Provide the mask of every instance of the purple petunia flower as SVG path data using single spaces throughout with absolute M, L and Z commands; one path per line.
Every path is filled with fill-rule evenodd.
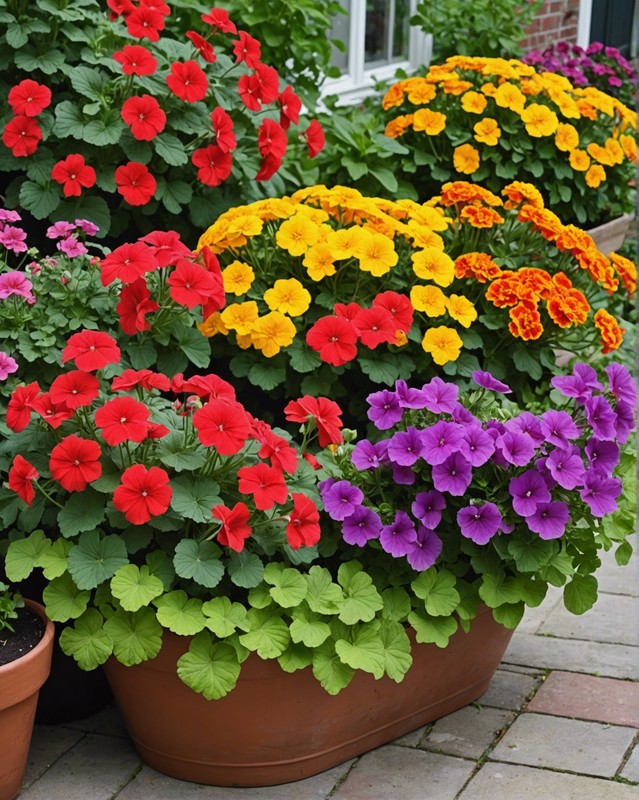
M 342 534 L 344 541 L 351 545 L 364 546 L 369 539 L 378 538 L 383 526 L 379 517 L 373 510 L 361 505 L 356 507 L 352 514 L 345 519 L 342 524 Z
M 435 490 L 429 490 L 429 491 L 417 493 L 411 506 L 411 510 L 414 516 L 422 523 L 424 527 L 433 530 L 436 528 L 441 520 L 442 512 L 446 505 L 444 497 L 441 493 Z
M 395 386 L 395 393 L 399 403 L 402 408 L 417 409 L 423 409 L 426 404 L 426 399 L 422 391 L 414 388 L 409 388 L 405 380 L 397 380 Z
M 365 439 L 357 443 L 351 454 L 351 461 L 356 468 L 360 471 L 369 470 L 374 470 L 378 468 L 380 464 L 380 459 L 376 445 Z
M 480 387 L 488 390 L 506 394 L 512 392 L 512 389 L 506 384 L 498 380 L 488 371 L 475 370 L 472 374 L 472 380 Z
M 537 446 L 545 442 L 545 438 L 541 430 L 541 423 L 539 418 L 530 412 L 522 412 L 521 414 L 506 421 L 505 425 L 508 430 L 515 430 L 530 436 L 533 441 Z
M 423 447 L 422 456 L 427 463 L 433 466 L 441 464 L 453 453 L 459 450 L 464 440 L 464 427 L 456 423 L 441 420 L 433 425 L 423 429 L 421 433 L 421 439 Z
M 492 437 L 480 427 L 477 423 L 476 425 L 470 425 L 464 429 L 464 438 L 459 448 L 459 450 L 470 463 L 474 467 L 481 466 L 487 462 L 493 454 L 495 450 L 495 445 Z
M 588 460 L 589 468 L 597 472 L 602 473 L 610 474 L 619 463 L 620 457 L 620 451 L 619 447 L 615 442 L 605 441 L 592 437 L 586 444 L 584 449 Z
M 540 473 L 534 470 L 528 470 L 520 475 L 511 479 L 509 486 L 509 491 L 511 495 L 513 507 L 517 514 L 523 517 L 527 517 L 533 514 L 540 503 L 548 503 L 551 499 L 549 488 Z
M 578 438 L 579 431 L 572 418 L 568 413 L 564 411 L 551 409 L 543 413 L 541 417 L 541 431 L 547 441 L 552 444 L 560 447 L 567 446 L 572 439 Z
M 557 501 L 557 502 L 540 503 L 534 513 L 526 518 L 526 523 L 531 531 L 537 533 L 542 539 L 546 540 L 558 538 L 562 536 L 570 519 L 569 509 L 565 503 Z
M 29 299 L 33 297 L 31 292 L 33 285 L 25 276 L 22 272 L 12 271 L 0 275 L 0 299 L 4 299 L 13 295 L 22 297 Z
M 596 517 L 602 517 L 615 511 L 617 507 L 617 499 L 620 495 L 622 491 L 622 483 L 620 479 L 615 477 L 607 477 L 594 470 L 585 472 L 584 485 L 580 492 L 581 499 L 589 505 L 592 514 Z
M 582 484 L 585 471 L 579 448 L 575 446 L 568 448 L 556 448 L 549 455 L 547 459 L 546 464 L 552 476 L 561 487 L 568 490 L 571 490 Z
M 612 441 L 615 439 L 616 431 L 616 424 L 617 416 L 607 400 L 603 396 L 599 395 L 590 398 L 584 403 L 585 416 L 592 429 L 595 436 L 601 440 Z
M 467 425 L 477 424 L 478 422 L 477 418 L 464 406 L 461 403 L 457 402 L 451 412 L 452 421 L 460 424 Z
M 636 402 L 636 387 L 632 375 L 624 365 L 615 362 L 605 367 L 605 371 L 608 376 L 610 390 L 616 399 L 634 406 Z
M 459 391 L 458 387 L 454 384 L 446 382 L 435 376 L 429 383 L 423 385 L 422 392 L 426 401 L 424 407 L 436 414 L 443 413 L 452 413 L 456 403 Z
M 412 543 L 416 541 L 417 535 L 414 523 L 406 513 L 402 511 L 398 511 L 392 524 L 388 525 L 382 526 L 380 533 L 379 540 L 383 549 L 394 557 L 406 556 L 410 552 Z
M 83 243 L 78 240 L 75 236 L 69 236 L 60 240 L 56 244 L 57 249 L 65 254 L 70 258 L 74 258 L 88 253 L 88 250 Z
M 497 506 L 491 502 L 480 505 L 470 505 L 459 510 L 457 514 L 457 522 L 463 536 L 470 539 L 477 544 L 484 545 L 499 531 L 503 522 L 501 514 Z
M 455 452 L 447 458 L 444 462 L 433 467 L 432 472 L 433 482 L 436 489 L 443 492 L 446 492 L 454 496 L 462 496 L 466 491 L 472 479 L 472 469 L 471 465 L 459 452 Z
M 508 430 L 498 438 L 496 442 L 496 448 L 507 462 L 516 466 L 523 466 L 529 463 L 535 455 L 536 450 L 535 445 L 531 437 L 518 431 Z
M 357 506 L 363 502 L 364 498 L 363 492 L 357 487 L 346 480 L 338 480 L 326 489 L 321 491 L 323 503 L 326 511 L 333 520 L 341 521 L 352 514 Z
M 442 540 L 431 530 L 421 525 L 417 529 L 417 535 L 415 540 L 411 545 L 411 549 L 407 554 L 407 559 L 412 568 L 418 571 L 424 571 L 434 564 L 442 551 L 443 545 Z
M 394 463 L 391 464 L 393 477 L 393 481 L 398 484 L 405 485 L 413 485 L 416 480 L 416 475 L 411 466 L 405 466 Z
M 634 406 L 621 400 L 617 403 L 616 412 L 616 419 L 615 424 L 617 441 L 621 444 L 626 444 L 630 434 L 635 429 L 635 413 Z
M 369 408 L 367 413 L 369 418 L 379 430 L 385 430 L 390 428 L 402 419 L 403 414 L 403 410 L 395 393 L 389 390 L 384 390 L 368 395 L 367 400 L 369 404 Z
M 412 466 L 422 455 L 425 449 L 422 442 L 421 433 L 416 427 L 409 426 L 406 431 L 399 431 L 392 436 L 389 442 L 388 449 L 388 455 L 392 462 L 401 466 Z
M 6 380 L 8 376 L 18 370 L 18 364 L 13 357 L 9 356 L 6 352 L 0 350 L 0 380 Z
M 552 476 L 547 466 L 547 457 L 541 457 L 536 460 L 534 465 L 537 470 L 550 490 L 554 489 L 557 485 L 557 483 Z

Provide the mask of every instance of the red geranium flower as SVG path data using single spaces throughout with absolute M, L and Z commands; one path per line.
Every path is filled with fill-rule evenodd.
M 104 440 L 110 445 L 117 445 L 125 441 L 141 442 L 146 438 L 147 428 L 147 421 L 150 415 L 149 409 L 142 403 L 129 396 L 123 396 L 106 402 L 103 406 L 96 410 L 94 417 L 96 426 L 101 429 Z
M 204 184 L 210 186 L 218 186 L 229 177 L 232 167 L 232 157 L 231 153 L 225 152 L 219 147 L 215 145 L 210 145 L 205 148 L 201 148 L 195 151 L 192 156 L 192 163 L 199 168 L 197 174 L 198 179 Z
M 217 293 L 217 282 L 215 276 L 200 265 L 186 259 L 181 259 L 169 277 L 167 283 L 170 287 L 170 295 L 175 302 L 190 309 L 198 305 L 204 305 L 212 294 Z
M 196 411 L 193 416 L 193 424 L 197 431 L 200 442 L 206 446 L 214 446 L 221 455 L 234 455 L 242 449 L 249 435 L 249 423 L 243 406 L 235 402 L 230 403 L 220 399 L 212 399 L 204 406 Z
M 185 380 L 182 373 L 174 376 L 171 382 L 171 390 L 177 394 L 187 392 L 194 394 L 207 400 L 213 400 L 218 399 L 227 403 L 231 403 L 236 404 L 236 396 L 234 387 L 229 383 L 218 376 L 213 374 L 203 375 L 196 375 Z
M 119 316 L 119 323 L 123 331 L 130 336 L 150 329 L 151 325 L 146 319 L 146 315 L 159 309 L 159 305 L 155 301 L 151 300 L 151 296 L 144 278 L 139 278 L 133 283 L 123 286 L 120 293 L 120 300 L 115 309 Z
M 395 343 L 395 338 L 396 328 L 391 315 L 385 308 L 379 307 L 374 307 L 367 309 L 361 309 L 357 315 L 353 318 L 352 323 L 358 332 L 360 340 L 365 346 L 373 349 L 382 343 Z
M 175 263 L 180 258 L 187 257 L 192 253 L 189 249 L 180 239 L 180 234 L 172 230 L 166 231 L 154 231 L 144 236 L 140 237 L 139 241 L 146 243 L 150 250 L 157 260 L 159 267 L 165 267 Z
M 111 12 L 109 16 L 112 21 L 116 19 L 120 16 L 126 16 L 131 13 L 134 9 L 133 3 L 129 0 L 107 0 L 107 6 Z
M 156 269 L 160 266 L 152 248 L 140 242 L 125 244 L 118 247 L 106 256 L 100 263 L 102 285 L 107 286 L 117 279 L 126 284 L 133 283 L 146 273 Z
M 405 296 L 392 291 L 386 291 L 377 295 L 373 301 L 373 306 L 384 308 L 391 314 L 395 328 L 407 334 L 412 325 L 414 311 L 409 298 Z
M 221 107 L 217 107 L 210 115 L 217 144 L 220 149 L 225 153 L 233 151 L 236 147 L 236 138 L 233 129 L 233 121 L 229 114 Z
M 277 71 L 273 68 L 262 64 L 258 64 L 253 75 L 245 75 L 241 77 L 238 82 L 238 89 L 240 97 L 246 106 L 251 110 L 257 111 L 261 110 L 263 104 L 268 104 L 274 101 L 279 96 L 279 79 Z
M 270 155 L 282 159 L 286 151 L 287 145 L 287 138 L 286 133 L 282 127 L 276 122 L 269 119 L 265 119 L 260 126 L 258 132 L 258 148 L 263 157 Z
M 314 158 L 324 147 L 326 142 L 324 133 L 321 124 L 316 120 L 312 120 L 306 131 L 302 132 L 302 137 L 307 141 L 308 153 L 310 158 Z
M 236 63 L 245 62 L 249 68 L 255 69 L 260 62 L 261 54 L 261 43 L 245 31 L 240 30 L 239 33 L 239 39 L 233 44 L 233 51 L 236 57 Z
M 125 369 L 121 375 L 114 378 L 111 385 L 112 391 L 129 391 L 134 388 L 139 386 L 148 391 L 155 388 L 161 391 L 169 391 L 171 384 L 169 378 L 163 374 L 154 372 L 148 369 L 137 370 L 129 369 Z
M 235 34 L 237 31 L 235 24 L 230 20 L 228 11 L 218 8 L 214 8 L 207 14 L 202 14 L 201 19 L 206 23 L 214 27 L 223 32 Z
M 260 168 L 254 179 L 260 181 L 265 181 L 270 179 L 279 169 L 282 163 L 282 159 L 274 155 L 267 155 L 262 158 Z
M 279 77 L 275 68 L 260 63 L 255 66 L 255 75 L 259 81 L 261 102 L 268 105 L 276 100 L 279 95 Z
M 7 426 L 13 431 L 17 433 L 25 429 L 29 424 L 33 407 L 33 402 L 40 393 L 40 388 L 38 382 L 33 382 L 27 385 L 18 386 L 13 392 L 8 403 L 6 417 Z
M 276 503 L 281 504 L 285 502 L 288 496 L 288 489 L 281 471 L 265 464 L 242 467 L 238 471 L 238 486 L 240 493 L 253 495 L 256 507 L 261 510 L 267 510 L 273 507 Z
M 335 315 L 352 323 L 353 320 L 362 309 L 362 308 L 357 302 L 353 302 L 346 304 L 336 303 L 333 308 Z
M 113 55 L 114 60 L 121 64 L 124 74 L 141 76 L 153 74 L 157 67 L 157 61 L 148 49 L 140 45 L 125 45 L 121 51 L 117 51 Z
M 165 19 L 163 14 L 154 9 L 144 5 L 140 5 L 128 14 L 125 19 L 128 33 L 135 38 L 146 38 L 153 42 L 158 41 L 160 37 L 159 32 L 165 28 Z
M 21 115 L 13 118 L 6 124 L 3 131 L 2 140 L 5 145 L 12 150 L 13 155 L 17 157 L 21 157 L 30 155 L 36 151 L 38 144 L 43 137 L 42 131 L 36 121 L 28 116 Z
M 124 198 L 126 202 L 133 206 L 145 205 L 153 196 L 157 187 L 156 180 L 151 174 L 146 166 L 137 162 L 127 162 L 127 164 L 118 167 L 115 171 L 115 179 L 117 190 Z
M 193 103 L 205 98 L 208 90 L 208 80 L 206 75 L 197 63 L 191 59 L 185 62 L 175 62 L 171 64 L 171 74 L 166 77 L 166 82 L 172 92 L 186 102 Z
M 102 467 L 100 462 L 101 450 L 97 442 L 83 439 L 77 435 L 73 434 L 66 437 L 52 449 L 49 464 L 52 477 L 56 480 L 68 491 L 83 491 L 88 484 L 100 477 L 102 473 Z
M 217 539 L 220 544 L 229 547 L 237 552 L 241 552 L 244 546 L 244 542 L 252 533 L 251 527 L 247 523 L 250 517 L 250 513 L 247 506 L 243 502 L 239 502 L 231 509 L 223 505 L 218 505 L 211 509 L 213 516 L 223 523 L 217 535 Z
M 151 422 L 147 422 L 147 434 L 146 438 L 151 439 L 157 439 L 162 438 L 167 435 L 171 432 L 169 428 L 161 424 Z
M 96 183 L 96 174 L 94 169 L 90 166 L 85 164 L 84 156 L 77 154 L 71 154 L 63 160 L 57 162 L 52 168 L 51 177 L 63 186 L 63 192 L 65 196 L 80 196 L 83 188 L 90 188 Z
M 203 304 L 203 314 L 205 319 L 213 313 L 223 308 L 226 304 L 226 295 L 224 289 L 223 278 L 218 258 L 208 245 L 204 245 L 200 251 L 199 256 L 207 271 L 214 277 L 215 285 L 215 289 L 209 296 L 205 304 Z
M 33 483 L 40 475 L 33 465 L 20 455 L 16 455 L 8 472 L 8 488 L 17 493 L 20 498 L 30 507 L 35 497 L 35 491 Z
M 49 88 L 30 79 L 24 79 L 18 84 L 12 87 L 8 95 L 8 101 L 15 115 L 22 115 L 28 117 L 37 117 L 51 102 L 52 95 Z
M 340 429 L 343 425 L 341 418 L 341 409 L 337 403 L 324 397 L 316 398 L 308 394 L 297 400 L 289 402 L 284 410 L 286 419 L 293 422 L 303 423 L 312 418 L 315 422 L 318 428 L 320 446 L 325 447 L 330 444 L 338 444 L 343 441 Z
M 57 376 L 51 384 L 49 394 L 52 402 L 58 405 L 65 405 L 70 409 L 75 409 L 90 404 L 99 395 L 99 382 L 96 377 L 86 372 L 78 370 L 74 370 Z
M 132 135 L 138 140 L 145 141 L 150 141 L 165 128 L 166 120 L 166 115 L 155 98 L 147 94 L 139 96 L 133 96 L 127 99 L 121 108 L 121 116 L 125 123 L 130 126 Z
M 165 17 L 171 15 L 171 10 L 169 6 L 162 0 L 139 0 L 141 6 L 145 6 L 158 12 Z
M 43 420 L 52 428 L 57 429 L 66 420 L 73 416 L 74 411 L 64 404 L 60 403 L 54 403 L 51 398 L 50 393 L 46 392 L 41 394 L 33 400 L 32 405 L 33 410 L 40 415 Z
M 289 516 L 289 521 L 286 527 L 286 533 L 289 546 L 293 549 L 297 549 L 302 546 L 311 546 L 317 543 L 320 538 L 319 511 L 311 499 L 300 493 L 292 493 L 294 507 Z
M 358 353 L 356 345 L 358 337 L 357 332 L 351 323 L 341 317 L 333 316 L 327 316 L 319 319 L 307 332 L 306 339 L 309 346 L 319 354 L 322 360 L 334 366 L 340 366 L 354 359 Z
M 291 87 L 287 86 L 277 99 L 280 106 L 280 124 L 283 129 L 287 130 L 292 122 L 296 125 L 299 121 L 299 116 L 302 106 L 301 99 L 295 93 Z
M 62 364 L 74 359 L 77 369 L 88 372 L 100 369 L 111 363 L 119 363 L 121 352 L 114 338 L 105 332 L 89 330 L 84 330 L 70 336 L 62 353 Z
M 197 49 L 202 58 L 209 63 L 215 63 L 216 57 L 214 50 L 211 44 L 199 34 L 193 31 L 187 31 L 186 36 L 193 44 Z
M 161 515 L 167 511 L 172 497 L 172 488 L 168 485 L 169 477 L 165 470 L 154 466 L 148 469 L 143 464 L 136 464 L 126 469 L 122 476 L 122 483 L 114 491 L 113 500 L 115 508 L 122 513 L 129 522 L 136 525 L 140 525 L 149 521 L 152 517 Z
M 282 471 L 293 474 L 297 468 L 298 464 L 297 454 L 294 448 L 282 437 L 277 435 L 271 431 L 265 431 L 261 438 L 262 446 L 259 451 L 258 456 L 263 459 L 269 459 L 272 465 Z

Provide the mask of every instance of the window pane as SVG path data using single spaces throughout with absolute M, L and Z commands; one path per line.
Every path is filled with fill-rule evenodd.
M 346 14 L 336 14 L 333 23 L 331 31 L 331 38 L 342 41 L 345 45 L 345 53 L 333 46 L 333 53 L 331 63 L 336 66 L 343 72 L 348 72 L 348 55 L 350 34 L 351 6 L 351 0 L 339 0 L 340 5 L 346 12 Z
M 395 5 L 395 15 L 393 35 L 393 39 L 392 60 L 407 60 L 409 56 L 409 43 L 410 27 L 409 23 L 410 15 L 410 0 L 396 0 Z
M 410 0 L 367 0 L 366 5 L 365 62 L 367 67 L 374 65 L 381 65 L 408 59 L 410 4 Z

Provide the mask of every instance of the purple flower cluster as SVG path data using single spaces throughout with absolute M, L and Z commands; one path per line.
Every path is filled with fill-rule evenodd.
M 628 370 L 618 363 L 606 367 L 607 385 L 599 381 L 596 371 L 587 364 L 576 364 L 571 375 L 553 378 L 553 387 L 573 402 L 574 414 L 562 409 L 549 409 L 538 415 L 525 411 L 503 422 L 493 418 L 483 421 L 459 401 L 458 386 L 435 378 L 418 390 L 398 380 L 394 391 L 387 389 L 368 395 L 369 416 L 379 431 L 389 432 L 377 441 L 361 439 L 349 453 L 346 474 L 358 473 L 352 480 L 330 478 L 319 485 L 326 513 L 340 524 L 344 541 L 361 547 L 374 538 L 384 551 L 395 557 L 405 557 L 415 570 L 427 569 L 437 560 L 443 545 L 439 531 L 447 530 L 455 520 L 463 537 L 485 546 L 495 535 L 531 531 L 543 539 L 561 538 L 571 520 L 571 510 L 600 518 L 615 511 L 622 483 L 613 473 L 620 459 L 620 444 L 625 444 L 634 426 L 635 384 Z M 477 384 L 503 395 L 509 389 L 486 372 L 473 376 Z

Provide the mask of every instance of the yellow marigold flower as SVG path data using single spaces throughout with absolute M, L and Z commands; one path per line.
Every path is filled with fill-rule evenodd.
M 497 87 L 492 83 L 488 83 L 480 86 L 480 91 L 487 97 L 494 97 L 497 91 Z
M 607 148 L 593 142 L 593 143 L 588 144 L 587 149 L 588 154 L 590 155 L 592 159 L 605 166 L 613 166 L 615 162 L 611 154 Z
M 247 301 L 243 303 L 228 305 L 221 313 L 221 320 L 228 330 L 232 330 L 241 335 L 250 334 L 252 330 L 253 326 L 259 315 L 256 301 Z
M 415 247 L 433 247 L 443 251 L 444 245 L 443 239 L 429 227 L 412 220 L 410 220 L 407 225 L 409 234 L 413 241 Z
M 246 334 L 242 335 L 236 334 L 236 343 L 241 349 L 245 350 L 250 348 L 252 344 L 252 338 L 250 334 Z
M 311 301 L 311 295 L 296 278 L 277 280 L 272 288 L 268 289 L 264 294 L 264 299 L 266 303 L 271 311 L 277 311 L 295 317 L 305 313 L 309 308 Z
M 385 128 L 385 135 L 390 138 L 398 138 L 412 125 L 414 117 L 413 113 L 408 115 L 401 115 L 388 122 Z
M 389 108 L 401 105 L 404 99 L 404 91 L 402 82 L 399 82 L 390 87 L 383 99 L 382 104 L 382 108 L 387 111 Z
M 555 144 L 560 151 L 571 151 L 578 147 L 579 143 L 579 134 L 572 124 L 560 123 L 555 134 Z
M 467 329 L 477 318 L 478 314 L 472 302 L 463 296 L 453 294 L 447 297 L 446 304 L 449 315 Z
M 328 276 L 334 275 L 336 271 L 334 262 L 335 256 L 331 248 L 327 242 L 320 242 L 309 249 L 305 255 L 302 263 L 306 267 L 309 277 L 313 280 L 317 282 Z
M 559 122 L 556 113 L 543 104 L 532 103 L 523 110 L 520 115 L 526 129 L 530 136 L 537 138 L 552 135 L 557 129 Z
M 197 323 L 197 326 L 200 331 L 205 337 L 210 338 L 218 334 L 219 333 L 224 335 L 228 334 L 228 330 L 223 323 L 220 312 L 215 312 L 201 323 Z
M 496 90 L 493 97 L 496 104 L 503 108 L 507 108 L 519 114 L 524 110 L 525 104 L 525 96 L 518 87 L 508 82 L 503 82 Z
M 425 81 L 422 80 L 411 85 L 407 95 L 408 101 L 414 105 L 427 105 L 436 95 L 436 90 L 433 85 Z
M 265 198 L 264 200 L 258 201 L 251 206 L 257 215 L 258 213 L 260 218 L 265 221 L 279 219 L 285 219 L 293 215 L 296 210 L 296 206 L 290 200 L 282 198 Z
M 410 298 L 413 308 L 417 311 L 425 312 L 430 317 L 440 316 L 446 313 L 447 308 L 446 301 L 446 297 L 442 291 L 437 286 L 431 286 L 413 285 L 410 291 Z
M 435 247 L 424 247 L 423 249 L 413 254 L 411 257 L 414 272 L 420 279 L 433 281 L 440 286 L 447 286 L 451 284 L 455 276 L 455 268 L 454 263 L 450 256 L 441 250 Z
M 613 164 L 621 164 L 624 160 L 624 152 L 620 143 L 615 138 L 608 138 L 605 143 L 605 148 L 609 154 Z
M 602 182 L 606 180 L 606 173 L 602 166 L 598 164 L 593 164 L 587 171 L 585 175 L 585 181 L 590 188 L 597 188 Z
M 585 150 L 576 149 L 570 152 L 569 161 L 571 167 L 576 171 L 585 172 L 590 167 L 591 161 L 589 156 Z
M 304 215 L 319 226 L 323 223 L 329 220 L 329 214 L 322 209 L 307 205 L 301 204 L 297 208 L 297 212 Z
M 292 321 L 279 311 L 271 311 L 270 313 L 260 318 L 255 322 L 251 333 L 251 337 L 254 347 L 262 352 L 265 357 L 269 358 L 278 354 L 282 348 L 290 345 L 295 337 L 296 329 Z
M 475 132 L 474 137 L 476 140 L 489 146 L 496 145 L 501 135 L 501 130 L 498 125 L 496 120 L 487 117 L 475 124 L 473 129 Z
M 472 82 L 460 80 L 457 75 L 453 74 L 448 79 L 443 81 L 442 86 L 443 91 L 447 94 L 456 95 L 460 95 L 472 87 Z
M 627 159 L 635 163 L 637 159 L 637 146 L 635 137 L 623 134 L 619 137 L 619 141 Z
M 485 95 L 475 91 L 467 91 L 461 98 L 461 105 L 464 111 L 468 113 L 481 114 L 485 109 L 487 105 L 487 101 Z
M 354 257 L 357 248 L 362 237 L 362 230 L 357 226 L 352 226 L 347 228 L 342 228 L 332 233 L 327 236 L 326 243 L 331 249 L 333 260 L 338 261 Z
M 420 225 L 424 225 L 434 231 L 443 231 L 447 230 L 451 222 L 444 214 L 443 209 L 439 208 L 433 208 L 425 204 L 420 205 L 415 202 L 410 208 L 410 217 L 408 225 L 412 222 Z
M 310 219 L 304 214 L 297 213 L 283 222 L 276 234 L 276 242 L 278 246 L 288 251 L 291 256 L 299 256 L 304 254 L 310 246 L 316 244 L 318 237 L 318 225 Z
M 429 135 L 436 135 L 446 128 L 446 115 L 442 113 L 433 111 L 431 109 L 425 108 L 415 112 L 413 119 L 412 126 L 415 131 L 423 131 Z
M 362 236 L 357 246 L 356 256 L 359 260 L 360 269 L 371 273 L 374 277 L 379 277 L 387 273 L 398 261 L 398 255 L 394 247 L 392 239 L 385 235 L 362 230 Z
M 230 220 L 228 228 L 229 237 L 234 238 L 239 236 L 250 238 L 260 234 L 263 228 L 263 222 L 261 218 L 253 214 L 239 214 Z
M 422 349 L 431 355 L 435 363 L 442 366 L 450 361 L 455 361 L 459 357 L 463 343 L 458 333 L 453 329 L 443 326 L 429 329 L 425 334 L 422 341 Z
M 222 270 L 222 274 L 224 289 L 225 293 L 231 293 L 237 296 L 244 294 L 249 290 L 255 278 L 255 274 L 251 266 L 243 262 L 236 260 Z
M 455 148 L 453 155 L 453 163 L 456 170 L 461 173 L 466 174 L 471 174 L 479 168 L 480 162 L 479 152 L 471 144 L 464 144 Z

